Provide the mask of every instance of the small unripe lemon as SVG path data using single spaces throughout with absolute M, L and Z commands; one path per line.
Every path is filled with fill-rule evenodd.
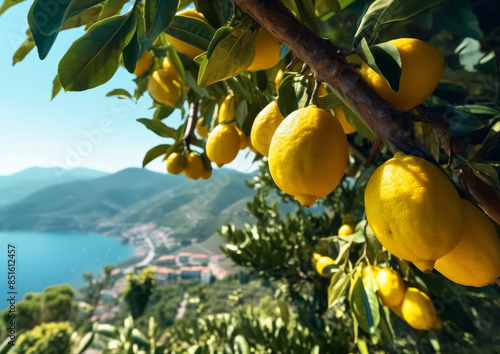
M 382 268 L 377 273 L 375 277 L 378 289 L 378 295 L 382 301 L 383 304 L 388 307 L 398 306 L 401 302 L 404 296 L 405 292 L 405 287 L 403 281 L 398 273 L 392 269 Z
M 185 176 L 191 179 L 198 179 L 203 176 L 204 172 L 204 168 L 203 161 L 200 155 L 194 152 L 191 152 L 187 155 L 186 160 L 186 164 L 184 168 L 183 172 Z
M 368 222 L 379 241 L 389 252 L 400 258 L 413 262 L 421 271 L 428 272 L 432 270 L 435 261 L 450 251 L 459 243 L 462 227 L 462 209 L 460 205 L 460 197 L 450 180 L 433 164 L 419 157 L 407 155 L 399 151 L 395 156 L 376 169 L 368 182 L 365 192 L 365 209 Z
M 401 304 L 401 312 L 402 316 L 408 324 L 414 328 L 422 330 L 430 330 L 435 324 L 438 317 L 434 305 L 428 295 L 416 288 L 410 287 L 406 291 Z
M 148 51 L 146 50 L 138 59 L 136 63 L 136 66 L 134 71 L 133 74 L 139 77 L 140 76 L 144 75 L 148 69 L 152 66 L 153 62 L 153 58 L 152 54 Z
M 170 35 L 167 36 L 169 42 L 177 49 L 177 51 L 183 54 L 192 59 L 204 52 L 203 50 L 185 42 L 178 39 Z M 205 17 L 194 9 L 187 9 L 179 12 L 175 16 L 182 16 L 187 17 L 196 18 L 200 20 L 205 21 Z
M 322 256 L 321 254 L 314 252 L 312 256 L 312 263 L 315 268 L 317 262 Z
M 207 125 L 202 125 L 203 121 L 203 117 L 200 117 L 197 122 L 196 125 L 196 130 L 199 136 L 204 139 L 208 137 L 209 131 L 209 126 Z
M 256 150 L 260 152 L 264 156 L 269 156 L 269 149 L 273 135 L 284 118 L 280 111 L 276 100 L 269 103 L 256 117 L 252 126 L 251 137 L 252 144 Z
M 347 166 L 348 158 L 348 146 L 346 136 L 339 122 L 329 112 L 312 105 L 293 112 L 280 124 L 271 141 L 269 152 L 269 166 L 272 178 L 280 189 L 286 193 L 294 196 L 302 205 L 309 207 L 313 205 L 317 199 L 325 196 L 334 190 L 340 182 Z
M 351 234 L 355 233 L 355 229 L 352 225 L 348 224 L 344 224 L 339 228 L 338 233 L 339 236 L 351 235 Z
M 148 84 L 147 88 L 149 93 L 155 100 L 159 102 L 170 106 L 174 106 L 177 101 L 180 97 L 181 93 L 181 84 L 178 80 L 178 75 L 166 71 L 162 69 L 154 71 L 148 80 Z
M 263 28 L 260 28 L 256 36 L 255 41 L 255 55 L 253 60 L 251 64 L 247 70 L 252 71 L 266 70 L 276 65 L 280 60 L 280 42 L 267 31 Z
M 333 259 L 327 256 L 322 256 L 324 257 L 319 258 L 316 263 L 316 269 L 317 273 L 323 277 L 328 278 L 329 278 L 333 275 L 331 274 L 323 274 L 323 272 L 324 268 L 335 263 Z
M 480 287 L 485 286 L 495 281 L 500 275 L 500 238 L 497 233 L 492 221 L 481 211 L 465 199 L 461 199 L 460 203 L 464 212 L 464 225 L 462 229 L 460 240 L 455 248 L 445 255 L 437 260 L 434 268 L 451 280 L 462 285 Z
M 206 150 L 208 158 L 220 167 L 233 161 L 238 153 L 240 145 L 240 137 L 235 127 L 231 125 L 222 124 L 214 128 L 207 139 Z
M 234 120 L 235 116 L 235 104 L 234 95 L 230 94 L 224 100 L 220 107 L 219 111 L 218 120 L 219 124 L 222 124 L 223 122 L 228 123 Z
M 169 155 L 166 161 L 166 165 L 167 171 L 171 174 L 177 175 L 181 173 L 182 172 L 184 168 L 181 163 L 182 156 L 180 153 L 174 152 Z

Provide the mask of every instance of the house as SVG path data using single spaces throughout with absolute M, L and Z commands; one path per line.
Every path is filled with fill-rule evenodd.
M 156 263 L 159 265 L 175 264 L 176 258 L 174 255 L 164 255 L 160 257 L 156 260 Z
M 222 254 L 218 255 L 210 256 L 210 262 L 217 263 L 218 263 L 226 259 L 227 258 L 226 255 Z
M 190 264 L 204 264 L 208 263 L 209 256 L 202 254 L 191 254 L 190 260 Z
M 206 268 L 201 271 L 201 281 L 204 282 L 209 283 L 211 281 L 212 277 L 210 270 L 211 269 Z
M 182 279 L 201 279 L 202 275 L 202 272 L 210 272 L 210 270 L 208 267 L 198 266 L 193 266 L 189 267 L 181 267 L 180 271 L 180 275 Z M 207 277 L 206 273 L 203 277 Z
M 178 272 L 175 270 L 170 268 L 162 267 L 156 267 L 156 280 L 160 282 L 164 282 L 172 280 L 176 280 L 178 277 Z
M 188 264 L 190 260 L 191 254 L 192 253 L 186 252 L 182 252 L 177 254 L 177 259 L 176 259 L 178 263 Z

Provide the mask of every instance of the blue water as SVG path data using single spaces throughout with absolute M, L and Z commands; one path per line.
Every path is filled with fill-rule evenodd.
M 14 245 L 16 250 L 16 283 L 17 299 L 21 299 L 26 292 L 39 292 L 48 286 L 53 285 L 67 283 L 76 289 L 84 285 L 82 274 L 90 271 L 96 276 L 101 275 L 104 264 L 118 264 L 134 256 L 135 252 L 133 246 L 121 244 L 120 239 L 93 234 L 53 233 L 2 232 L 0 236 L 0 291 L 0 296 L 5 296 L 4 289 L 7 289 L 8 244 Z M 4 308 L 3 304 L 0 304 L 0 309 Z

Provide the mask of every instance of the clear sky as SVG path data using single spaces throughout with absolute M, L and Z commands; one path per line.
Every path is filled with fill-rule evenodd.
M 149 109 L 153 101 L 147 93 L 137 102 L 106 97 L 106 93 L 116 88 L 125 88 L 132 94 L 135 86 L 132 80 L 134 76 L 121 67 L 109 82 L 97 88 L 82 92 L 61 92 L 54 100 L 50 102 L 53 80 L 57 72 L 57 64 L 72 42 L 84 33 L 82 29 L 74 29 L 61 32 L 47 58 L 41 62 L 34 48 L 23 61 L 12 67 L 12 56 L 25 39 L 25 33 L 28 28 L 26 17 L 31 1 L 26 2 L 8 9 L 0 18 L 0 175 L 8 175 L 32 166 L 50 167 L 57 166 L 69 168 L 84 167 L 110 172 L 114 172 L 129 167 L 140 167 L 145 153 L 156 144 L 169 143 L 166 139 L 157 136 L 135 120 L 139 118 L 152 118 L 153 111 Z M 252 168 L 250 164 L 251 158 L 245 159 L 248 150 L 239 153 L 237 158 L 229 167 L 244 171 Z M 148 164 L 148 168 L 158 171 L 166 171 L 160 158 Z M 176 112 L 166 120 L 175 124 L 180 121 L 180 114 Z

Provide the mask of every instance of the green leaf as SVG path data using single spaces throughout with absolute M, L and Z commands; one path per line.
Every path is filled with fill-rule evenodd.
M 176 50 L 172 45 L 168 44 L 167 44 L 166 48 L 167 52 L 167 54 L 172 64 L 177 72 L 180 76 L 182 80 L 182 81 L 186 81 L 186 76 L 184 67 L 180 58 Z
M 123 7 L 129 0 L 109 0 L 105 1 L 100 12 L 98 19 L 100 20 L 105 19 L 112 16 L 118 15 Z
M 480 129 L 483 127 L 483 123 L 475 115 L 471 113 L 467 110 L 460 109 L 450 105 L 448 110 L 445 113 L 445 117 L 449 122 L 449 128 L 452 134 L 459 136 L 465 135 Z
M 188 85 L 199 95 L 203 97 L 210 98 L 210 93 L 204 88 L 199 86 L 196 79 L 194 77 L 191 72 L 187 71 L 186 73 L 185 71 L 185 80 Z
M 378 327 L 381 331 L 383 340 L 387 343 L 392 343 L 394 339 L 395 335 L 390 319 L 390 311 L 387 307 L 383 306 L 380 306 L 380 311 L 381 313 L 379 326 Z
M 129 73 L 133 73 L 135 70 L 137 61 L 139 57 L 140 46 L 138 40 L 137 27 L 133 36 L 129 43 L 124 47 L 122 54 L 122 58 L 123 64 Z
M 114 89 L 106 94 L 106 97 L 116 97 L 122 99 L 132 99 L 132 97 L 130 93 L 124 89 Z
M 295 1 L 299 14 L 300 18 L 310 29 L 316 33 L 319 33 L 320 28 L 318 19 L 315 12 L 315 8 L 314 4 L 312 0 L 302 0 L 300 1 Z
M 178 7 L 178 0 L 145 0 L 144 7 L 144 13 L 146 29 L 146 33 L 145 34 L 147 38 L 156 38 L 158 35 L 166 30 L 172 21 L 174 17 Z
M 176 140 L 178 139 L 178 136 L 176 131 L 172 128 L 167 126 L 159 120 L 150 119 L 144 118 L 140 118 L 142 119 L 137 119 L 137 121 L 143 124 L 150 130 L 162 137 L 168 138 L 172 138 Z
M 241 335 L 239 334 L 235 336 L 234 341 L 234 348 L 236 353 L 247 354 L 251 353 L 250 352 L 250 348 L 248 343 L 245 338 Z
M 156 120 L 162 120 L 170 116 L 171 114 L 175 109 L 176 108 L 166 105 L 160 105 L 156 110 L 153 116 L 153 119 Z
M 26 0 L 4 0 L 1 7 L 0 8 L 0 15 L 1 15 L 9 8 L 20 3 L 24 2 Z
M 438 161 L 439 159 L 440 143 L 440 139 L 432 125 L 428 123 L 418 122 L 414 122 L 414 130 L 417 137 L 426 147 L 431 153 L 434 158 Z
M 371 141 L 375 141 L 375 134 L 369 125 L 365 121 L 362 117 L 344 105 L 343 108 L 345 116 L 347 121 L 351 126 L 355 128 L 357 133 Z
M 377 30 L 380 25 L 391 22 L 404 20 L 409 18 L 428 8 L 441 2 L 443 0 L 375 0 L 370 6 L 362 19 L 354 38 L 354 46 L 357 46 L 363 37 L 367 37 L 368 43 L 372 43 L 377 38 Z
M 474 174 L 497 191 L 500 192 L 500 187 L 499 178 L 495 168 L 487 164 L 483 163 L 467 163 L 468 166 L 470 166 Z
M 181 16 L 175 16 L 166 32 L 168 34 L 193 46 L 202 50 L 206 51 L 215 32 L 212 26 L 205 22 L 199 19 Z
M 387 82 L 393 91 L 397 92 L 399 89 L 399 85 L 401 74 L 401 61 L 400 54 L 395 45 L 391 43 L 384 43 L 376 45 L 368 46 L 365 37 L 360 41 L 360 45 L 356 49 L 356 53 L 376 72 Z
M 198 79 L 198 85 L 205 87 L 214 83 L 231 78 L 238 75 L 249 67 L 253 59 L 255 49 L 254 44 L 254 32 L 249 28 L 244 29 L 238 28 L 228 33 L 227 28 L 220 28 L 217 32 L 208 49 L 207 54 L 200 67 Z M 217 33 L 221 33 L 225 34 L 225 38 L 220 38 Z
M 135 32 L 137 24 L 137 14 L 133 7 L 127 14 L 113 17 L 99 22 L 95 24 L 88 30 L 86 34 L 74 42 L 60 61 L 58 71 L 61 84 L 66 90 L 73 91 L 80 91 L 96 87 L 108 81 L 114 74 L 118 67 L 120 55 L 122 51 L 132 38 Z
M 76 350 L 76 353 L 78 354 L 82 354 L 89 348 L 93 341 L 95 334 L 94 330 L 90 332 L 86 333 L 82 339 L 80 341 Z
M 57 95 L 60 92 L 61 86 L 58 76 L 57 74 L 53 81 L 53 86 L 51 100 L 53 100 Z
M 357 320 L 359 325 L 366 333 L 370 333 L 371 328 L 376 328 L 380 321 L 379 304 L 377 296 L 374 292 L 369 289 L 365 289 L 360 276 L 356 275 L 355 277 L 355 281 L 351 283 L 351 286 L 349 298 L 349 304 Z
M 283 80 L 278 91 L 278 106 L 283 117 L 287 116 L 291 113 L 306 106 L 309 99 L 308 88 L 309 82 L 306 76 L 300 75 L 287 75 Z
M 32 36 L 30 35 L 21 45 L 16 51 L 13 56 L 13 65 L 23 60 L 26 56 L 35 46 L 35 42 Z
M 33 10 L 36 5 L 38 0 L 35 0 L 30 8 L 28 15 L 28 19 L 29 27 L 31 34 L 36 44 L 39 57 L 42 61 L 47 56 L 57 36 L 57 32 L 51 35 L 45 36 L 47 35 L 42 34 L 38 28 L 35 24 L 33 20 Z
M 234 11 L 234 6 L 231 0 L 195 0 L 196 7 L 206 18 L 213 26 L 217 28 L 223 26 L 230 20 L 233 15 Z
M 475 114 L 491 115 L 495 116 L 500 115 L 500 110 L 497 108 L 485 105 L 478 104 L 474 105 L 470 104 L 472 105 L 464 105 L 456 106 L 455 108 L 470 112 L 470 113 Z
M 330 284 L 328 290 L 328 307 L 330 308 L 336 305 L 344 294 L 346 290 L 350 283 L 351 279 L 345 272 L 346 271 L 341 270 L 336 273 L 332 276 L 330 280 Z

